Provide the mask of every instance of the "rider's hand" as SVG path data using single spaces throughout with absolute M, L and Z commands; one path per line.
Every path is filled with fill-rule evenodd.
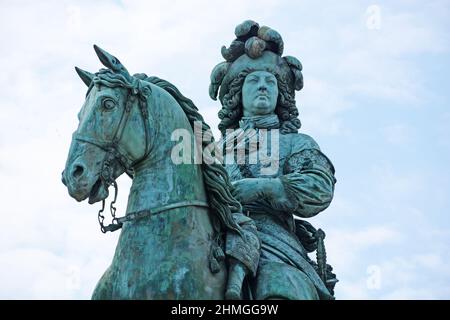
M 267 197 L 270 190 L 271 186 L 270 182 L 268 178 L 245 178 L 240 180 L 235 181 L 232 183 L 233 187 L 232 194 L 243 204 L 249 203 L 259 199 Z
M 243 204 L 247 204 L 260 199 L 266 199 L 272 204 L 275 209 L 289 209 L 293 206 L 288 199 L 285 192 L 284 187 L 280 179 L 276 178 L 245 178 L 243 179 L 232 182 L 233 187 L 232 194 Z

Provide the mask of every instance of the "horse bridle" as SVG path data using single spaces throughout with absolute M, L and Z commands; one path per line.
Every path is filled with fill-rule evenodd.
M 96 139 L 75 133 L 73 139 L 93 145 L 107 152 L 106 153 L 100 173 L 100 180 L 107 186 L 113 185 L 115 192 L 114 198 L 110 205 L 110 210 L 112 218 L 112 223 L 107 226 L 104 225 L 104 219 L 103 212 L 105 208 L 105 199 L 102 200 L 102 207 L 98 213 L 98 219 L 102 232 L 105 233 L 109 231 L 113 232 L 121 228 L 122 224 L 115 215 L 116 209 L 114 205 L 117 199 L 118 191 L 118 187 L 113 174 L 112 161 L 117 160 L 129 173 L 133 167 L 145 159 L 150 154 L 149 129 L 149 125 L 147 105 L 147 94 L 151 94 L 151 89 L 148 87 L 141 88 L 139 81 L 137 87 L 128 88 L 128 92 L 127 97 L 119 123 L 115 131 L 111 141 Z M 136 96 L 138 100 L 142 118 L 144 123 L 145 137 L 145 151 L 142 157 L 133 161 L 127 153 L 119 149 L 119 143 L 121 140 L 130 115 L 134 100 L 133 96 Z
M 151 94 L 151 90 L 148 86 L 141 89 L 140 81 L 136 87 L 129 88 L 125 105 L 120 121 L 111 141 L 98 140 L 75 133 L 73 138 L 78 141 L 88 143 L 98 147 L 106 152 L 105 158 L 103 162 L 100 177 L 101 181 L 107 186 L 113 185 L 115 192 L 113 201 L 110 204 L 110 211 L 112 218 L 112 222 L 105 227 L 104 222 L 105 218 L 103 214 L 105 207 L 105 199 L 102 200 L 102 207 L 98 213 L 98 219 L 101 231 L 105 233 L 109 231 L 113 232 L 123 227 L 123 223 L 157 214 L 169 210 L 183 207 L 194 206 L 209 208 L 209 204 L 205 201 L 193 200 L 182 201 L 174 203 L 170 203 L 159 207 L 129 213 L 123 217 L 117 218 L 115 214 L 116 210 L 115 203 L 117 199 L 118 191 L 118 186 L 113 176 L 112 161 L 117 160 L 125 169 L 128 172 L 136 165 L 148 157 L 150 152 L 149 131 L 149 123 L 147 105 L 147 94 Z M 118 146 L 129 118 L 129 115 L 133 105 L 132 96 L 137 96 L 141 113 L 143 119 L 145 130 L 145 151 L 142 157 L 134 161 L 125 153 L 120 151 Z
M 147 157 L 150 151 L 148 113 L 146 100 L 146 96 L 139 90 L 132 88 L 128 91 L 127 97 L 119 123 L 115 131 L 111 141 L 107 141 L 84 136 L 77 133 L 74 134 L 74 138 L 79 141 L 88 143 L 98 147 L 106 152 L 104 163 L 101 176 L 106 182 L 111 183 L 110 177 L 112 173 L 105 169 L 105 165 L 114 160 L 118 160 L 120 164 L 124 166 L 125 169 L 129 170 Z M 130 97 L 137 94 L 141 113 L 145 129 L 145 151 L 142 157 L 134 161 L 129 158 L 131 157 L 125 153 L 127 152 L 121 152 L 118 146 L 120 141 L 121 141 L 124 130 L 128 122 L 129 117 L 134 101 Z

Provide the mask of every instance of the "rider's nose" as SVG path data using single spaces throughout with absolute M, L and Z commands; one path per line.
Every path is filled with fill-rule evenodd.
M 258 87 L 258 90 L 261 91 L 267 91 L 267 87 L 264 83 L 260 83 Z
M 78 179 L 83 175 L 84 171 L 84 167 L 82 165 L 76 164 L 78 165 L 74 165 L 72 170 L 71 175 L 73 178 Z

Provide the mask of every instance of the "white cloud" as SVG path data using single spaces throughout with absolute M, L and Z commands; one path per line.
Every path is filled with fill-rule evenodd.
M 355 265 L 363 251 L 373 250 L 373 247 L 380 247 L 401 241 L 402 237 L 401 233 L 399 231 L 387 226 L 374 226 L 360 230 L 348 229 L 336 229 L 329 228 L 327 232 L 326 242 L 327 250 L 330 260 L 335 267 L 340 270 L 351 270 L 354 263 Z
M 449 297 L 450 293 L 450 289 L 447 285 L 450 275 L 448 268 L 448 257 L 443 258 L 443 254 L 438 251 L 433 253 L 427 253 L 420 255 L 415 255 L 404 257 L 398 257 L 384 262 L 380 265 L 384 284 L 388 288 L 387 293 L 381 298 L 390 299 L 445 299 Z M 426 288 L 432 286 L 436 289 L 431 291 Z
M 412 136 L 412 130 L 407 125 L 403 124 L 393 124 L 395 125 L 391 125 L 384 127 L 383 127 L 381 131 L 385 138 L 388 143 L 395 145 L 404 145 L 410 142 L 411 142 Z
M 326 243 L 329 264 L 332 264 L 340 282 L 336 285 L 336 295 L 338 299 L 446 299 L 450 294 L 450 289 L 446 285 L 450 278 L 450 273 L 448 269 L 449 257 L 445 250 L 433 245 L 426 246 L 430 251 L 414 254 L 410 254 L 411 249 L 408 245 L 412 239 L 389 227 L 380 226 L 358 231 L 351 229 L 335 230 L 329 228 Z M 371 285 L 373 277 L 378 277 L 376 286 Z M 416 238 L 426 241 L 418 232 Z M 418 247 L 418 253 L 422 250 Z

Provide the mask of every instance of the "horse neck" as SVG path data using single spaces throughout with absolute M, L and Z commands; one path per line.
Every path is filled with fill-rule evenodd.
M 178 165 L 174 164 L 171 158 L 171 150 L 179 141 L 171 141 L 171 133 L 177 129 L 185 129 L 192 133 L 192 129 L 184 112 L 174 98 L 164 90 L 152 84 L 152 98 L 148 105 L 151 131 L 151 150 L 149 156 L 134 169 L 134 176 L 128 202 L 127 212 L 133 212 L 153 208 L 180 201 L 191 200 L 207 201 L 203 180 L 201 166 L 197 164 L 184 164 Z

